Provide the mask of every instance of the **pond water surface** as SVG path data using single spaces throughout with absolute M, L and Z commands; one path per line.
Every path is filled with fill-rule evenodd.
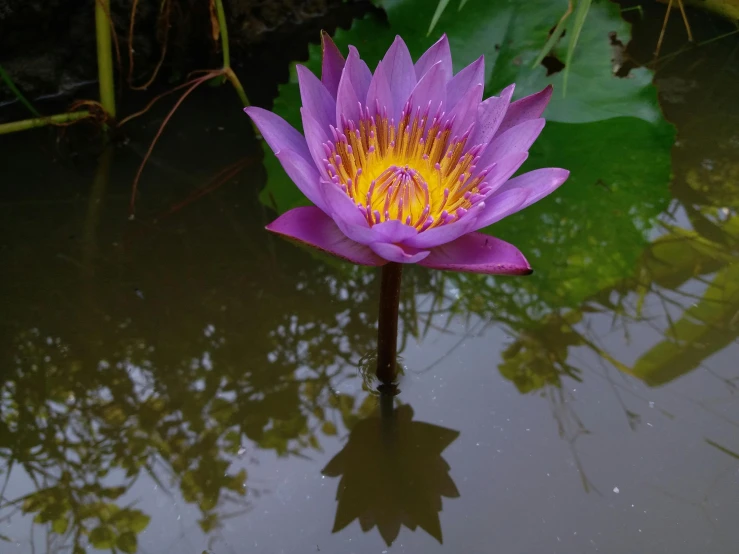
M 666 117 L 678 127 L 670 182 L 644 185 L 643 198 L 665 197 L 664 210 L 648 222 L 648 240 L 622 236 L 628 271 L 573 307 L 544 311 L 553 287 L 514 289 L 514 280 L 488 280 L 413 268 L 405 272 L 401 308 L 402 378 L 392 423 L 382 426 L 377 399 L 358 368 L 372 364 L 380 273 L 317 257 L 262 230 L 274 216 L 256 197 L 264 182 L 260 148 L 227 91 L 203 90 L 173 121 L 144 172 L 135 221 L 127 220 L 131 181 L 159 119 L 132 131 L 130 143 L 109 150 L 99 159 L 70 155 L 45 132 L 1 138 L 6 163 L 0 200 L 0 281 L 2 288 L 0 434 L 0 552 L 71 553 L 74 546 L 151 554 L 252 553 L 610 553 L 729 554 L 739 551 L 739 345 L 739 215 L 739 43 L 732 37 L 667 59 L 656 76 Z M 565 258 L 535 271 L 554 283 L 576 260 Z M 609 203 L 609 176 L 604 174 L 594 211 Z M 606 211 L 594 219 L 605 229 L 627 214 Z M 570 228 L 562 221 L 552 223 L 552 234 Z M 604 255 L 593 240 L 592 257 Z

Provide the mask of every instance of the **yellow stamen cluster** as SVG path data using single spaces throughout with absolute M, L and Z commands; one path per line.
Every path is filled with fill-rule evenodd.
M 324 144 L 326 170 L 331 181 L 338 186 L 356 203 L 371 225 L 390 220 L 398 220 L 422 230 L 454 221 L 463 216 L 469 209 L 483 198 L 486 183 L 482 182 L 488 171 L 476 171 L 478 147 L 465 150 L 470 131 L 459 137 L 451 136 L 454 122 L 439 112 L 430 118 L 428 107 L 423 114 L 419 108 L 414 113 L 406 106 L 397 125 L 378 105 L 373 116 L 367 107 L 357 125 L 354 121 L 342 121 L 343 132 L 332 128 L 334 140 Z

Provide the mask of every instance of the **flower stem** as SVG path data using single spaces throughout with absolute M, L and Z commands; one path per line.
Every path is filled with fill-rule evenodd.
M 381 280 L 380 308 L 379 312 L 378 333 L 377 378 L 384 384 L 392 384 L 397 376 L 397 369 L 396 365 L 397 351 L 398 317 L 402 271 L 402 264 L 396 263 L 388 263 L 382 267 Z

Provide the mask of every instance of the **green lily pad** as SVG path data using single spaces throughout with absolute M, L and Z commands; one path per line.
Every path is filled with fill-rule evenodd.
M 637 118 L 622 117 L 603 121 L 580 124 L 548 122 L 540 138 L 533 146 L 524 170 L 551 166 L 568 168 L 572 172 L 567 182 L 552 195 L 484 230 L 517 246 L 525 255 L 535 270 L 529 278 L 516 280 L 516 286 L 533 292 L 542 309 L 577 305 L 588 297 L 630 275 L 647 244 L 654 219 L 667 207 L 669 201 L 670 147 L 674 139 L 673 127 L 665 123 L 656 125 Z

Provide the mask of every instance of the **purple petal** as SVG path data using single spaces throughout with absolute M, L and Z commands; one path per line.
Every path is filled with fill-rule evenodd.
M 457 103 L 469 89 L 479 85 L 484 86 L 484 57 L 480 56 L 478 59 L 463 69 L 448 82 L 447 87 L 447 109 L 454 107 Z
M 396 243 L 402 243 L 418 234 L 418 230 L 398 220 L 389 220 L 372 226 L 372 232 L 374 236 L 374 240 L 379 242 Z
M 321 125 L 315 118 L 311 117 L 305 108 L 300 109 L 305 137 L 312 159 L 322 178 L 328 179 L 328 175 L 324 161 L 326 157 L 323 146 L 329 139 L 327 132 L 327 128 Z
M 529 156 L 527 152 L 513 154 L 497 160 L 492 168 L 485 178 L 486 186 L 488 190 L 487 195 L 489 197 L 495 193 L 521 166 Z
M 329 92 L 320 80 L 309 70 L 305 66 L 297 65 L 297 71 L 303 108 L 308 111 L 308 115 L 312 116 L 327 132 L 331 124 L 335 125 L 336 102 Z
M 338 90 L 336 108 L 336 127 L 341 127 L 342 122 L 342 118 L 358 122 L 361 117 L 360 100 L 355 90 L 347 73 L 345 72 L 342 77 Z
M 483 152 L 478 163 L 478 167 L 486 167 L 495 161 L 514 154 L 519 154 L 528 151 L 530 147 L 539 135 L 545 124 L 545 120 L 541 118 L 537 119 L 528 120 L 496 136 Z
M 504 118 L 510 103 L 511 98 L 515 87 L 515 83 L 505 88 L 498 97 L 491 97 L 482 102 L 478 109 L 477 120 L 478 122 L 468 144 L 474 145 L 483 144 L 488 144 L 493 138 Z
M 476 85 L 468 90 L 449 113 L 448 120 L 453 120 L 451 131 L 451 137 L 459 137 L 464 133 L 476 122 L 478 107 L 482 99 L 483 91 L 483 85 Z M 468 142 L 469 146 L 476 144 Z
M 568 170 L 557 168 L 541 168 L 518 176 L 508 181 L 499 189 L 497 194 L 502 194 L 508 191 L 519 189 L 527 191 L 527 197 L 520 210 L 540 200 L 555 190 L 566 181 L 570 173 Z
M 316 206 L 326 212 L 326 203 L 323 197 L 320 174 L 316 169 L 312 161 L 307 161 L 301 156 L 289 150 L 281 150 L 276 156 L 290 178 L 307 198 Z
M 402 109 L 416 85 L 416 79 L 415 72 L 411 56 L 406 45 L 400 36 L 396 36 L 395 40 L 384 56 L 382 61 L 390 88 L 392 93 L 394 110 L 389 112 L 397 121 Z
M 418 263 L 429 255 L 429 251 L 425 250 L 421 250 L 404 248 L 398 245 L 378 242 L 368 246 L 378 255 L 387 261 L 401 263 Z
M 330 217 L 317 208 L 313 207 L 300 207 L 288 211 L 266 227 L 270 231 L 291 238 L 329 253 L 356 264 L 372 266 L 384 265 L 385 261 L 374 254 L 370 248 L 353 242 L 342 233 Z
M 445 88 L 448 76 L 442 62 L 437 62 L 421 79 L 415 87 L 408 100 L 412 115 L 419 107 L 422 113 L 429 105 L 433 111 L 438 107 L 440 103 L 445 103 L 446 99 Z
M 383 62 L 380 60 L 373 76 L 367 94 L 366 105 L 370 110 L 374 114 L 378 105 L 380 109 L 386 108 L 389 114 L 395 114 L 393 96 Z
M 532 273 L 531 267 L 523 255 L 515 246 L 494 237 L 480 233 L 470 233 L 452 242 L 433 249 L 430 255 L 419 264 L 427 267 L 437 269 L 498 275 L 527 275 Z
M 348 56 L 342 74 L 337 93 L 336 118 L 337 125 L 341 126 L 341 120 L 342 116 L 348 120 L 358 122 L 362 114 L 360 110 L 359 103 L 366 98 L 372 76 L 370 71 L 365 62 L 361 60 L 357 51 L 353 46 L 350 46 Z
M 327 209 L 327 213 L 329 213 L 343 233 L 356 242 L 367 245 L 378 240 L 373 233 L 365 216 L 351 198 L 338 186 L 331 182 L 323 182 L 323 195 Z
M 283 150 L 289 150 L 308 160 L 312 159 L 310 154 L 304 137 L 288 123 L 285 120 L 269 111 L 256 107 L 247 107 L 244 110 L 252 119 L 268 144 L 275 154 L 279 154 Z
M 502 133 L 511 128 L 514 127 L 527 120 L 539 118 L 548 104 L 552 94 L 552 86 L 548 85 L 546 88 L 539 92 L 520 99 L 510 105 L 508 109 L 505 117 L 498 130 L 498 133 Z
M 449 43 L 445 33 L 441 38 L 424 53 L 418 60 L 415 65 L 415 73 L 417 80 L 420 80 L 429 70 L 436 63 L 441 62 L 446 74 L 451 76 L 453 72 L 452 59 Z
M 343 57 L 339 50 L 331 38 L 326 32 L 322 32 L 322 75 L 321 79 L 326 88 L 334 99 L 336 99 L 338 88 L 345 62 Z
M 441 225 L 421 232 L 417 235 L 403 241 L 403 245 L 414 248 L 432 248 L 452 241 L 465 234 L 475 230 L 480 227 L 476 223 L 477 217 L 485 208 L 485 203 L 475 205 L 462 217 L 456 221 L 451 223 Z
M 528 190 L 517 188 L 495 195 L 485 200 L 485 206 L 482 210 L 476 221 L 474 230 L 485 228 L 522 209 L 527 199 L 528 194 Z

